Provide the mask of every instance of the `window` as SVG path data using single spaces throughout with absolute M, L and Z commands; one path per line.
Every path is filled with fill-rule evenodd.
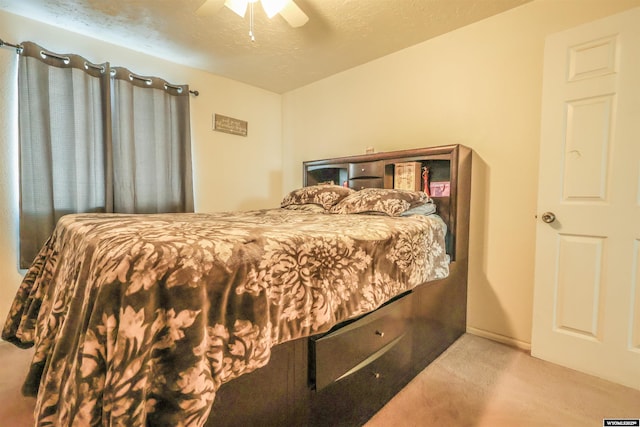
M 152 213 L 193 211 L 193 198 L 188 87 L 171 85 L 159 78 L 140 77 L 121 67 L 111 68 L 108 63 L 95 65 L 76 55 L 60 55 L 48 52 L 34 43 L 25 42 L 20 56 L 18 77 L 20 150 L 20 264 L 24 269 L 28 266 L 51 233 L 59 217 L 71 213 L 95 212 Z

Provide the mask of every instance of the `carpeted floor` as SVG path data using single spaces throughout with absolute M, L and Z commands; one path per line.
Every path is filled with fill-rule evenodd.
M 513 427 L 574 427 L 603 426 L 603 418 L 640 418 L 640 391 L 606 381 L 532 357 L 523 351 L 466 333 L 400 392 L 375 416 L 367 423 L 366 427 L 416 426 Z
M 33 350 L 22 350 L 6 342 L 0 342 L 0 426 L 23 427 L 32 427 L 34 423 L 32 414 L 35 403 L 35 399 L 22 396 L 20 390 L 33 355 Z
M 372 419 L 367 423 L 365 427 L 429 427 L 433 426 L 456 427 L 574 427 L 603 426 L 603 418 L 640 418 L 640 391 L 628 388 L 530 357 L 527 353 L 474 335 L 465 334 L 434 362 L 421 373 Z M 31 357 L 31 351 L 20 350 L 6 343 L 0 343 L 0 426 L 29 427 L 33 424 L 31 413 L 35 399 L 21 397 L 19 390 Z

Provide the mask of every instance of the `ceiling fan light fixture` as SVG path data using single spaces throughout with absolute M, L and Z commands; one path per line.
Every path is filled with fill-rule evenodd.
M 196 14 L 200 16 L 206 16 L 211 15 L 224 6 L 225 6 L 241 17 L 245 17 L 247 10 L 251 11 L 255 2 L 261 1 L 264 10 L 268 17 L 272 18 L 275 14 L 279 13 L 284 20 L 290 24 L 294 28 L 303 26 L 308 22 L 309 18 L 296 4 L 294 0 L 204 0 L 204 3 L 197 9 Z

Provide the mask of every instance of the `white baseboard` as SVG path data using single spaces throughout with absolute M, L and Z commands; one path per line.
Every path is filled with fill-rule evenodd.
M 522 341 L 509 337 L 473 327 L 467 326 L 466 330 L 468 333 L 492 340 L 498 342 L 530 352 L 531 350 L 531 344 L 526 342 Z

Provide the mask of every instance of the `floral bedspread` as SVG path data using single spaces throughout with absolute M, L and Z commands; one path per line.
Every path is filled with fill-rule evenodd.
M 85 214 L 64 216 L 26 274 L 1 333 L 3 338 L 21 347 L 35 346 L 35 355 L 25 383 L 24 393 L 37 395 L 36 416 L 37 425 L 198 426 L 205 424 L 219 385 L 267 364 L 271 348 L 279 343 L 329 330 L 336 323 L 373 310 L 394 296 L 423 283 L 448 276 L 448 257 L 444 250 L 444 226 L 439 216 L 394 218 L 384 216 L 322 214 L 281 209 L 230 213 L 133 215 L 119 214 Z

